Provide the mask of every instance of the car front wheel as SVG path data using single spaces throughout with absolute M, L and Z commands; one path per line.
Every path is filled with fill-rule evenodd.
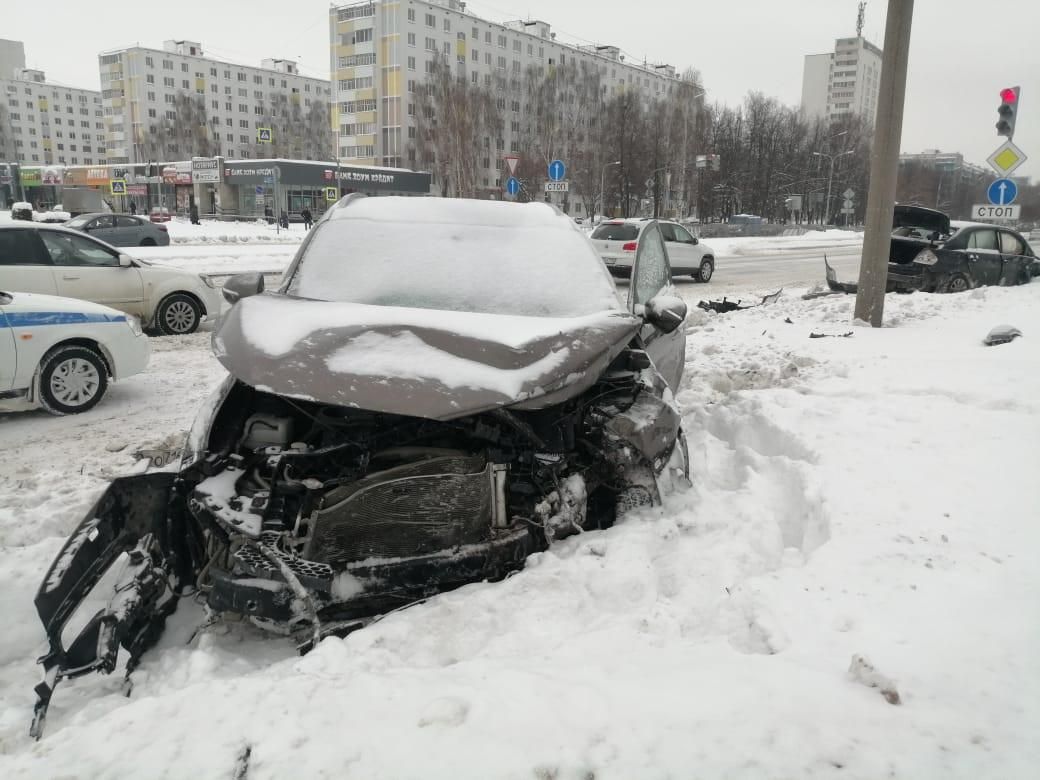
M 150 237 L 146 237 L 140 242 L 140 246 L 156 246 L 156 241 Z
M 107 389 L 107 370 L 103 360 L 97 352 L 87 347 L 76 345 L 58 346 L 46 355 L 41 365 L 39 384 L 40 403 L 48 412 L 59 415 L 79 413 L 91 409 L 100 401 Z
M 182 293 L 175 293 L 164 298 L 158 308 L 155 320 L 159 332 L 165 335 L 184 335 L 192 333 L 197 330 L 201 321 L 201 309 L 198 303 L 191 297 Z
M 694 278 L 699 282 L 706 283 L 710 280 L 713 274 L 713 261 L 709 258 L 705 258 L 701 263 L 698 271 L 694 274 Z

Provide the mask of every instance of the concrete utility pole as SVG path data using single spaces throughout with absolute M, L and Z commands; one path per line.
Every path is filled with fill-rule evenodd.
M 871 162 L 870 183 L 866 214 L 866 227 L 854 317 L 879 328 L 882 323 L 896 188 L 913 7 L 913 0 L 889 0 L 886 24 L 878 106 Z

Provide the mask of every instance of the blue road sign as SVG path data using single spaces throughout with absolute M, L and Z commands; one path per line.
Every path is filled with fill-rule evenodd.
M 548 174 L 551 181 L 563 181 L 566 171 L 566 167 L 563 162 L 557 159 L 551 162 L 548 167 Z
M 508 177 L 506 184 L 506 192 L 511 196 L 516 196 L 520 190 L 520 183 L 516 177 Z
M 255 190 L 255 194 L 260 195 L 264 194 L 264 187 L 260 185 L 256 185 Z
M 999 206 L 1008 205 L 1014 202 L 1018 194 L 1018 190 L 1017 186 L 1013 180 L 1006 178 L 1002 178 L 993 181 L 988 189 L 987 194 L 990 204 Z

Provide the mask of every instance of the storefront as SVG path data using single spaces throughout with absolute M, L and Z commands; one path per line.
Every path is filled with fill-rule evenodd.
M 391 195 L 424 196 L 429 194 L 430 174 L 403 170 L 344 166 L 321 162 L 273 160 L 224 161 L 219 197 L 223 213 L 263 217 L 266 213 L 275 217 L 285 210 L 291 218 L 306 208 L 316 217 L 341 196 L 353 192 L 361 192 L 371 195 Z

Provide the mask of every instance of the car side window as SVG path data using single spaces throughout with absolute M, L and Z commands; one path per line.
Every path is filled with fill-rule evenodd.
M 665 242 L 674 242 L 677 240 L 676 235 L 676 231 L 673 225 L 666 223 L 659 223 L 659 228 L 660 226 L 662 236 Z
M 676 240 L 681 243 L 692 244 L 693 240 L 692 235 L 685 229 L 679 226 L 675 226 L 674 228 Z
M 111 252 L 100 245 L 86 238 L 74 235 L 52 231 L 40 231 L 40 235 L 54 264 L 60 266 L 114 267 L 119 265 L 118 254 Z
M 1023 244 L 1018 237 L 1013 234 L 1005 232 L 1000 232 L 999 234 L 1001 253 L 1009 255 L 1024 255 L 1024 248 Z
M 630 306 L 644 304 L 669 285 L 671 280 L 671 272 L 660 227 L 657 223 L 652 223 L 642 230 L 634 266 L 635 277 L 630 286 Z
M 989 250 L 998 250 L 997 236 L 996 231 L 992 230 L 980 229 L 972 232 L 968 238 L 967 249 Z
M 119 215 L 115 217 L 116 223 L 116 227 L 123 228 L 135 228 L 141 226 L 141 222 L 133 217 Z
M 109 215 L 99 217 L 92 221 L 88 227 L 92 229 L 98 229 L 100 228 L 105 229 L 114 227 L 113 221 L 113 217 Z
M 50 263 L 40 258 L 32 230 L 14 229 L 0 230 L 0 266 L 15 265 L 37 265 L 48 264 Z

